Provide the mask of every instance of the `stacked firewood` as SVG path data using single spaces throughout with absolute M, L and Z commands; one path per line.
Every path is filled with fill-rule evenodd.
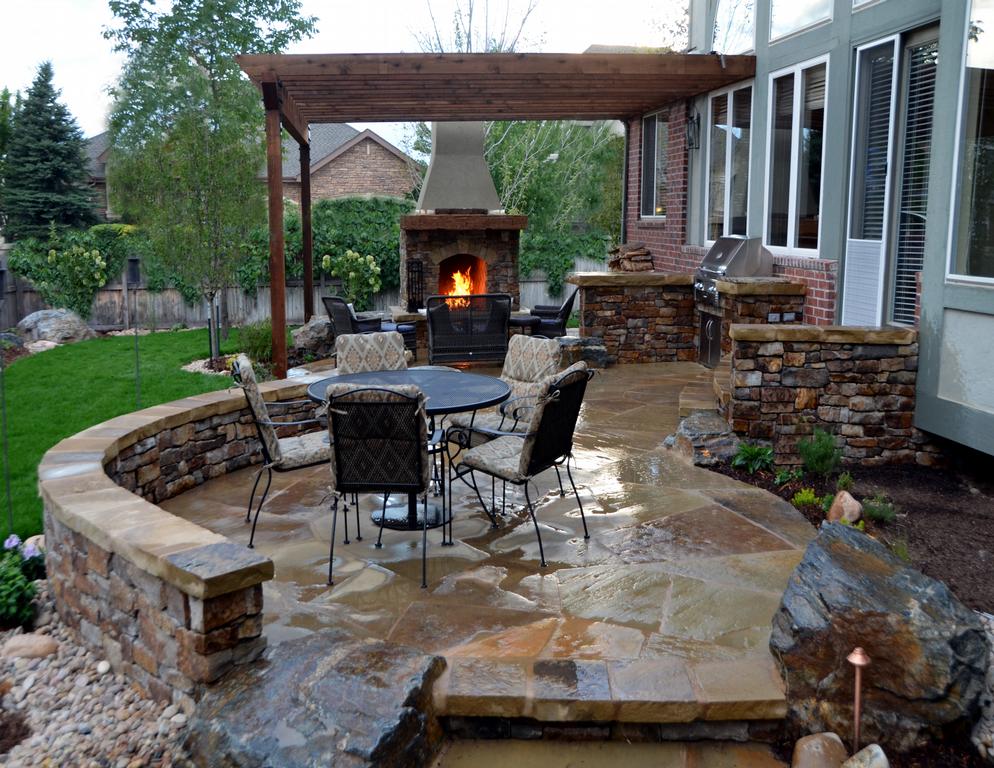
M 652 255 L 644 243 L 627 243 L 619 246 L 610 252 L 608 264 L 609 269 L 613 271 L 636 272 L 653 270 Z

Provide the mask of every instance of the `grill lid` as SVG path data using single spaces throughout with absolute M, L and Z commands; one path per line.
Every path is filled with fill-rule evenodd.
M 770 277 L 773 273 L 773 256 L 762 246 L 760 237 L 747 238 L 742 236 L 726 236 L 717 239 L 715 243 L 705 256 L 698 268 L 699 278 L 713 279 L 727 277 Z

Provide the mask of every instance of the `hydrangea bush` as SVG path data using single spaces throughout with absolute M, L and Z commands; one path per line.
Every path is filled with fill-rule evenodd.
M 34 614 L 33 600 L 36 592 L 34 581 L 45 577 L 44 552 L 31 542 L 25 543 L 15 534 L 11 534 L 4 542 L 3 549 L 0 553 L 0 628 L 28 625 L 32 619 Z
M 372 255 L 364 256 L 348 248 L 343 254 L 336 256 L 324 255 L 321 262 L 323 268 L 342 280 L 342 290 L 348 301 L 354 304 L 356 310 L 361 311 L 369 308 L 372 296 L 381 290 L 381 268 Z

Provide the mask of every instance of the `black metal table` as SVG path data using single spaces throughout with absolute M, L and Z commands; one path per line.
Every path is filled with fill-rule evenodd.
M 473 411 L 499 404 L 510 397 L 511 386 L 499 378 L 482 374 L 463 372 L 452 368 L 428 366 L 401 370 L 365 372 L 333 376 L 316 381 L 308 386 L 307 395 L 313 402 L 326 403 L 328 385 L 345 383 L 371 387 L 413 385 L 421 389 L 426 397 L 426 414 L 434 421 L 435 417 L 456 413 Z M 419 515 L 416 495 L 410 494 L 405 506 L 387 506 L 383 527 L 402 530 L 421 530 L 424 525 Z M 443 510 L 436 505 L 428 505 L 428 528 L 440 527 L 446 521 Z M 380 525 L 380 512 L 372 515 L 374 524 Z

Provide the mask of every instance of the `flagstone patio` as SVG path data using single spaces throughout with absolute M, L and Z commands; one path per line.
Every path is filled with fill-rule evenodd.
M 467 486 L 455 487 L 455 547 L 440 547 L 441 531 L 429 532 L 428 589 L 420 589 L 420 534 L 385 531 L 383 549 L 374 549 L 375 528 L 368 520 L 378 498 L 362 499 L 363 539 L 336 545 L 336 586 L 326 586 L 330 526 L 327 465 L 276 476 L 256 537 L 256 548 L 275 562 L 276 579 L 264 586 L 265 633 L 272 645 L 330 626 L 443 655 L 448 665 L 434 692 L 439 715 L 646 723 L 779 719 L 784 713 L 783 688 L 767 647 L 771 620 L 789 576 L 815 531 L 791 506 L 769 494 L 689 464 L 659 444 L 678 424 L 678 396 L 686 385 L 710 379 L 710 371 L 690 363 L 620 366 L 601 372 L 591 381 L 576 439 L 577 478 L 592 537 L 585 542 L 574 497 L 560 498 L 553 472 L 540 479 L 538 511 L 549 567 L 539 569 L 536 538 L 519 493 L 509 490 L 507 515 L 494 531 Z M 252 469 L 214 479 L 160 505 L 174 513 L 239 542 L 249 540 L 244 507 L 252 480 Z

